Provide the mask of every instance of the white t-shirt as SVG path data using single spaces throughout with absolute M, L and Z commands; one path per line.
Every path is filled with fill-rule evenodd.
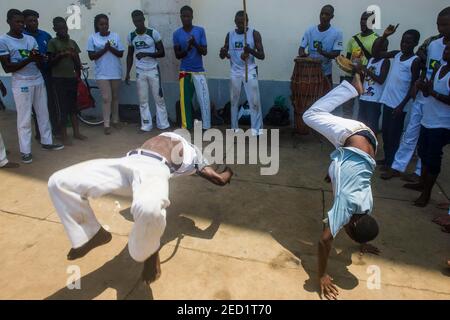
M 139 60 L 135 57 L 139 53 L 156 53 L 156 43 L 162 41 L 162 37 L 158 31 L 154 29 L 148 29 L 144 34 L 139 34 L 135 32 L 130 33 L 127 38 L 128 46 L 133 46 L 134 50 L 136 66 L 137 69 L 147 71 L 155 69 L 158 65 L 157 59 L 149 57 L 145 57 Z
M 178 159 L 182 166 L 175 172 L 173 174 L 174 177 L 193 175 L 197 172 L 202 170 L 209 165 L 207 160 L 203 156 L 198 148 L 194 145 L 190 143 L 182 136 L 172 132 L 167 132 L 159 135 L 170 138 L 174 141 L 181 142 L 183 150 L 183 159 Z M 176 158 L 171 160 L 176 161 Z
M 386 82 L 382 85 L 373 80 L 368 74 L 364 81 L 364 93 L 360 96 L 360 100 L 374 102 L 379 102 L 380 99 L 384 90 L 384 86 Z M 377 62 L 374 62 L 374 58 L 371 58 L 368 62 L 367 69 L 372 71 L 375 75 L 380 76 L 382 67 L 385 60 L 384 58 Z
M 332 74 L 332 60 L 323 56 L 319 54 L 317 49 L 321 44 L 323 51 L 327 52 L 336 51 L 343 51 L 343 33 L 338 29 L 332 26 L 327 30 L 323 32 L 320 32 L 317 25 L 316 25 L 309 28 L 305 33 L 302 39 L 300 47 L 306 48 L 308 49 L 309 57 L 316 59 L 322 60 L 322 68 L 325 75 L 327 76 Z
M 423 126 L 429 129 L 444 128 L 450 130 L 450 106 L 440 101 L 435 98 L 430 96 L 431 97 L 423 98 L 425 99 L 423 107 L 423 117 L 421 123 Z M 443 65 L 439 70 L 435 76 L 433 87 L 436 92 L 443 95 L 448 96 L 450 93 L 450 72 L 445 75 L 442 79 L 439 79 L 442 69 Z
M 108 51 L 102 57 L 95 61 L 96 71 L 96 80 L 115 80 L 122 79 L 122 66 L 121 59 L 113 54 L 114 53 Z M 108 40 L 112 47 L 120 51 L 126 50 L 121 42 L 120 37 L 117 33 L 111 32 L 108 36 L 102 36 L 98 33 L 93 34 L 89 37 L 87 47 L 87 51 L 96 52 L 103 50 Z
M 23 34 L 23 38 L 17 39 L 6 34 L 0 37 L 0 56 L 4 56 L 9 55 L 12 63 L 18 63 L 28 58 L 33 49 L 39 50 L 38 45 L 35 39 L 31 36 Z M 43 84 L 44 82 L 42 75 L 36 63 L 32 62 L 27 65 L 23 68 L 13 73 L 12 74 L 12 88 L 18 88 L 39 85 Z
M 411 82 L 412 78 L 412 66 L 415 60 L 420 58 L 415 55 L 404 61 L 401 60 L 403 53 L 399 52 L 395 57 L 390 70 L 388 78 L 387 77 L 385 88 L 380 101 L 382 103 L 386 106 L 393 109 L 399 106 L 402 101 L 404 100 L 410 89 Z

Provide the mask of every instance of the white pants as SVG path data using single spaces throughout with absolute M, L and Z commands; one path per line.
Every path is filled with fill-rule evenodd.
M 357 97 L 358 93 L 354 87 L 347 81 L 343 81 L 342 83 L 319 100 L 304 113 L 303 118 L 304 122 L 310 127 L 324 136 L 337 148 L 344 146 L 348 138 L 359 131 L 366 130 L 373 132 L 366 125 L 361 122 L 336 116 L 331 114 L 335 109 L 351 99 Z
M 164 98 L 162 94 L 162 90 L 159 71 L 157 68 L 147 71 L 137 69 L 137 89 L 139 98 L 141 119 L 141 129 L 144 131 L 149 131 L 153 128 L 151 111 L 149 105 L 149 87 L 150 87 L 155 102 L 157 115 L 156 116 L 158 129 L 164 130 L 170 127 L 167 110 Z
M 192 80 L 194 85 L 197 98 L 201 111 L 202 117 L 202 121 L 203 129 L 207 130 L 211 128 L 211 107 L 209 91 L 206 76 L 202 74 L 192 74 Z
M 134 218 L 134 225 L 129 236 L 129 251 L 132 258 L 139 262 L 143 262 L 160 249 L 160 239 L 166 227 L 166 208 L 171 204 L 168 198 L 170 171 L 167 166 L 155 159 L 139 155 L 115 159 L 107 159 L 95 160 L 79 164 L 60 171 L 51 176 L 48 184 L 50 196 L 72 244 L 72 248 L 79 248 L 88 242 L 100 230 L 101 226 L 97 220 L 89 204 L 88 198 L 97 198 L 123 188 L 131 188 L 133 193 L 133 200 L 131 211 Z
M 20 149 L 21 154 L 31 154 L 32 128 L 31 121 L 32 111 L 32 107 L 34 107 L 38 123 L 40 134 L 41 132 L 41 144 L 49 145 L 53 143 L 52 138 L 52 132 L 49 117 L 47 101 L 47 94 L 45 84 L 43 83 L 40 85 L 17 88 L 12 89 L 17 111 L 17 124 Z
M 415 152 L 420 135 L 421 122 L 423 115 L 423 104 L 417 101 L 412 104 L 410 112 L 410 118 L 409 123 L 405 132 L 403 135 L 401 143 L 399 148 L 395 156 L 395 159 L 392 165 L 392 169 L 396 170 L 400 172 L 405 172 Z M 421 174 L 421 163 L 420 158 L 416 165 L 416 169 L 415 173 L 420 176 Z
M 0 132 L 0 168 L 8 164 L 8 161 L 6 153 L 6 150 L 2 136 Z
M 248 73 L 248 82 L 245 82 L 245 75 L 231 75 L 231 123 L 232 129 L 239 129 L 238 118 L 238 110 L 242 85 L 243 83 L 250 109 L 252 134 L 259 135 L 263 127 L 262 109 L 261 105 L 257 71 L 256 69 Z

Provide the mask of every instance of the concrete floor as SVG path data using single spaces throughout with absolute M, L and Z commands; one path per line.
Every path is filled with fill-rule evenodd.
M 149 288 L 139 280 L 142 266 L 131 259 L 127 249 L 127 236 L 132 225 L 129 196 L 113 195 L 91 202 L 99 219 L 114 235 L 112 242 L 74 263 L 65 260 L 69 243 L 47 193 L 47 180 L 53 172 L 84 160 L 121 156 L 131 149 L 139 146 L 152 135 L 136 135 L 136 126 L 130 125 L 106 138 L 100 128 L 82 128 L 82 132 L 90 138 L 87 142 L 75 142 L 73 146 L 56 153 L 43 152 L 34 141 L 34 163 L 15 170 L 0 170 L 0 299 L 319 299 L 316 281 L 316 244 L 322 228 L 321 218 L 332 202 L 331 186 L 323 182 L 329 163 L 330 146 L 314 135 L 306 137 L 293 136 L 289 129 L 281 134 L 281 167 L 278 175 L 269 177 L 259 176 L 259 166 L 233 166 L 236 174 L 232 184 L 223 189 L 211 185 L 196 176 L 172 180 L 170 184 L 171 206 L 168 211 L 168 225 L 161 254 L 163 276 Z M 383 251 L 380 256 L 359 256 L 358 247 L 343 233 L 339 235 L 330 258 L 329 271 L 341 291 L 341 299 L 450 299 L 450 275 L 444 264 L 450 256 L 450 235 L 442 233 L 439 227 L 431 222 L 433 217 L 447 213 L 436 208 L 436 204 L 445 201 L 450 193 L 450 173 L 448 169 L 442 174 L 429 208 L 417 209 L 411 203 L 419 195 L 401 188 L 403 181 L 398 179 L 387 182 L 380 180 L 378 171 L 374 180 L 375 214 L 381 226 L 381 234 L 374 243 Z M 19 161 L 15 114 L 1 112 L 0 129 L 10 152 L 10 161 Z M 66 286 L 73 264 L 81 269 L 81 290 L 68 290 Z M 377 266 L 381 272 L 381 290 L 368 290 L 370 266 Z M 447 148 L 444 169 L 450 166 L 450 152 Z

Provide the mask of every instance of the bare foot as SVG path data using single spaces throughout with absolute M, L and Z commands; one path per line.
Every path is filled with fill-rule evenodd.
M 433 219 L 432 221 L 437 224 L 441 226 L 450 226 L 450 215 L 446 215 Z
M 86 255 L 92 250 L 100 246 L 104 245 L 108 243 L 112 240 L 112 235 L 102 227 L 94 237 L 87 243 L 81 247 L 76 249 L 71 249 L 68 254 L 67 257 L 68 260 L 71 261 L 84 257 Z
M 395 177 L 400 177 L 400 172 L 391 168 L 389 168 L 386 172 L 381 175 L 381 179 L 385 180 L 389 180 Z
M 414 202 L 414 206 L 423 208 L 425 207 L 429 204 L 430 198 L 430 196 L 423 194 Z
M 87 137 L 80 134 L 74 134 L 74 139 L 83 141 L 88 139 Z
M 0 169 L 13 169 L 18 168 L 21 166 L 17 163 L 12 162 L 8 162 L 7 164 L 2 167 L 0 167 Z
M 401 179 L 406 182 L 413 183 L 419 183 L 420 179 L 420 177 L 414 173 L 410 174 L 404 174 Z
M 362 95 L 364 92 L 364 88 L 362 83 L 360 74 L 358 73 L 356 73 L 353 80 L 352 84 L 357 91 L 359 95 Z
M 159 252 L 157 252 L 154 254 L 144 262 L 144 267 L 142 273 L 142 278 L 147 285 L 149 285 L 154 282 L 158 280 L 161 276 L 161 267 L 160 263 Z
M 446 210 L 444 211 L 450 210 L 450 203 L 446 202 L 448 203 L 441 203 L 436 206 L 438 208 L 436 209 Z
M 404 188 L 419 192 L 422 192 L 424 188 L 423 184 L 419 183 L 415 183 L 417 184 L 406 184 L 403 186 Z

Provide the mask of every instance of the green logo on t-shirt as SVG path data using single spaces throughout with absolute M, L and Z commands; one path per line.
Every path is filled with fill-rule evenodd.
M 235 49 L 240 49 L 244 48 L 244 45 L 242 41 L 236 41 L 235 44 Z
M 21 57 L 21 58 L 25 59 L 29 57 L 30 55 L 30 51 L 26 49 L 19 49 L 18 51 Z
M 322 47 L 322 42 L 320 41 L 315 41 L 313 42 L 313 46 L 315 49 L 319 49 L 317 48 Z
M 136 49 L 140 50 L 149 48 L 149 45 L 144 41 L 136 41 L 135 44 Z
M 432 59 L 431 58 L 429 65 L 429 70 L 434 70 L 440 65 L 440 61 Z

